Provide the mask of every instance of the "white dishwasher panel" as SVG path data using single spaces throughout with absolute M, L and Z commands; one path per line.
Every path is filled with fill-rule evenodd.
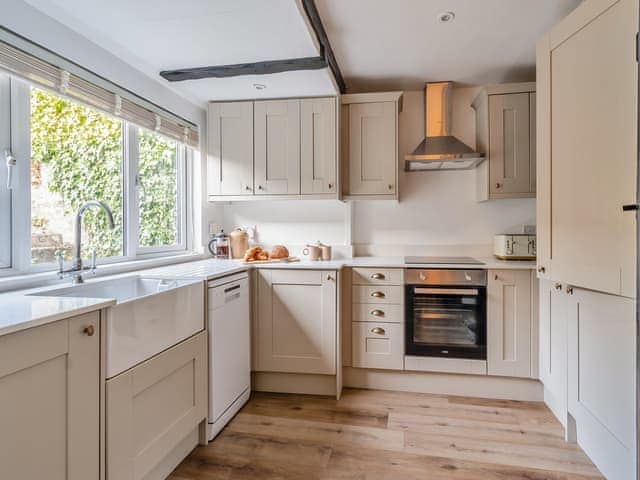
M 250 392 L 250 311 L 249 282 L 246 273 L 223 278 L 209 283 L 208 302 L 210 380 L 209 411 L 209 440 L 213 439 L 249 398 Z

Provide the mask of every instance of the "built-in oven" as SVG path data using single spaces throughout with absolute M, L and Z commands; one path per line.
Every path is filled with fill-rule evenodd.
M 487 271 L 480 269 L 419 269 L 411 268 L 405 270 L 406 296 L 405 337 L 405 355 L 420 356 L 479 359 L 486 359 L 486 297 Z

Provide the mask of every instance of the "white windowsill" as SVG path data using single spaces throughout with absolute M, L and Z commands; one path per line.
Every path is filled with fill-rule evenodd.
M 99 277 L 129 272 L 161 266 L 188 262 L 207 258 L 208 256 L 202 253 L 196 252 L 183 252 L 176 254 L 169 254 L 166 256 L 156 256 L 152 258 L 146 258 L 126 261 L 117 263 L 98 265 L 95 277 Z M 62 284 L 71 283 L 70 278 L 59 279 L 56 271 L 47 271 L 47 272 L 20 274 L 12 276 L 0 277 L 0 292 L 6 292 L 49 285 Z M 86 278 L 92 278 L 92 274 L 88 273 Z

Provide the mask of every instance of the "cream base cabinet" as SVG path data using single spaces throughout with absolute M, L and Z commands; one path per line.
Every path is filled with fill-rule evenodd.
M 100 475 L 100 354 L 99 313 L 95 312 L 0 337 L 0 429 L 3 433 L 0 437 L 0 478 L 16 480 L 98 480 Z
M 324 194 L 329 194 L 337 192 L 337 159 L 336 102 L 335 98 L 314 98 L 300 100 L 300 113 L 301 171 L 301 195 Z
M 257 307 L 254 313 L 254 370 L 262 372 L 276 372 L 336 375 L 337 297 L 337 271 L 260 269 L 257 273 Z
M 532 333 L 531 284 L 531 272 L 527 270 L 490 270 L 488 274 L 487 299 L 487 374 L 492 375 L 530 378 L 532 374 L 531 364 L 532 354 L 531 337 Z
M 254 105 L 255 195 L 295 195 L 300 194 L 300 100 L 270 101 L 256 101 Z
M 636 341 L 635 300 L 576 288 L 570 289 L 568 319 L 568 410 L 575 421 L 577 442 L 593 461 L 607 479 L 617 480 L 636 478 Z
M 540 379 L 544 386 L 544 400 L 556 417 L 566 429 L 567 425 L 568 396 L 567 389 L 567 330 L 568 300 L 562 283 L 546 280 L 540 280 L 539 321 L 539 330 L 540 334 L 539 345 L 540 350 L 539 357 L 539 373 Z
M 347 197 L 364 198 L 397 199 L 398 157 L 398 115 L 401 104 L 401 93 L 392 92 L 377 94 L 359 94 L 343 95 L 341 99 L 341 146 L 344 174 L 343 191 Z
M 638 30 L 638 2 L 634 0 L 585 0 L 538 43 L 537 63 L 538 141 L 537 150 L 540 174 L 538 178 L 538 264 L 543 278 L 559 279 L 580 287 L 629 297 L 636 297 L 636 211 L 623 211 L 623 204 L 636 204 L 637 162 L 637 89 L 636 34 Z
M 253 101 L 237 102 L 209 103 L 208 108 L 208 130 L 207 173 L 208 196 L 231 196 L 253 194 L 254 183 L 253 178 L 253 169 L 254 151 L 253 140 L 254 136 L 253 127 Z
M 202 332 L 151 359 L 111 379 L 106 382 L 107 480 L 142 480 L 159 465 L 207 416 L 207 332 Z

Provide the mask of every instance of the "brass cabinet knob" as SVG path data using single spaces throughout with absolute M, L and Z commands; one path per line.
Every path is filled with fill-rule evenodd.
M 496 188 L 498 188 L 498 189 L 502 187 L 502 184 L 500 183 L 496 183 Z
M 88 336 L 93 336 L 95 332 L 95 329 L 93 325 L 89 325 L 83 329 L 83 333 L 84 333 Z
M 263 186 L 262 185 L 258 185 L 258 189 L 261 190 L 263 190 Z
M 246 185 L 245 188 L 246 191 L 252 191 L 252 188 L 250 186 Z
M 499 277 L 496 273 L 494 276 L 494 280 L 496 280 L 496 282 L 499 278 Z
M 371 275 L 371 279 L 378 280 L 383 280 L 385 279 L 385 275 L 381 273 L 375 273 Z
M 333 277 L 329 274 L 327 274 L 326 279 L 329 281 L 333 280 Z
M 544 266 L 539 266 L 537 269 L 538 273 L 545 273 L 546 270 Z
M 374 309 L 376 310 L 371 311 L 371 315 L 378 317 L 382 317 L 385 315 L 383 311 L 378 309 Z
M 386 333 L 384 329 L 380 327 L 376 327 L 371 330 L 372 333 L 383 335 Z
M 574 291 L 573 292 L 573 287 L 567 286 L 565 291 L 566 291 L 567 294 L 572 295 L 573 295 Z
M 560 283 L 556 283 L 554 286 L 555 289 L 559 291 L 560 290 L 562 290 L 562 284 Z
M 371 297 L 378 298 L 384 298 L 385 296 L 384 292 L 376 291 L 371 293 Z
M 389 190 L 393 190 L 393 184 L 388 184 L 388 188 Z
M 329 190 L 333 189 L 333 184 L 331 183 L 328 184 L 328 189 L 331 189 Z

